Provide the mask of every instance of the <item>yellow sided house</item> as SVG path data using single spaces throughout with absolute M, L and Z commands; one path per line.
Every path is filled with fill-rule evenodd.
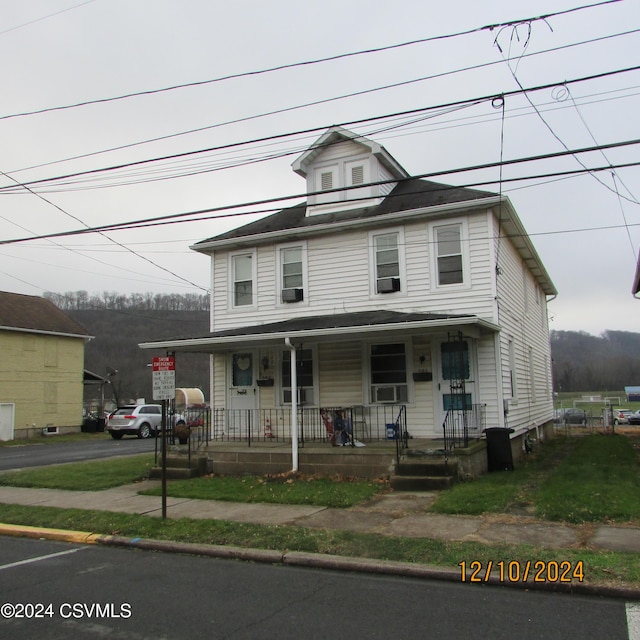
M 84 360 L 84 346 L 90 336 L 84 328 L 65 314 L 51 302 L 40 297 L 0 292 L 0 351 L 2 358 L 0 369 L 0 441 L 30 437 L 47 429 L 51 431 L 78 430 L 82 421 Z

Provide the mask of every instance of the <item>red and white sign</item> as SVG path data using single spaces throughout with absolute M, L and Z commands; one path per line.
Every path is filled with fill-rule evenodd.
M 153 372 L 153 400 L 172 400 L 175 396 L 175 356 L 165 356 L 163 357 L 154 357 L 152 362 Z

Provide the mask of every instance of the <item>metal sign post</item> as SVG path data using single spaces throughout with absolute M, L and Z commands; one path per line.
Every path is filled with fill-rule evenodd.
M 167 400 L 172 400 L 175 396 L 175 356 L 153 357 L 153 400 L 162 400 L 162 460 L 161 465 L 162 487 L 162 518 L 166 520 L 167 514 L 167 500 L 166 467 L 167 439 L 168 409 Z

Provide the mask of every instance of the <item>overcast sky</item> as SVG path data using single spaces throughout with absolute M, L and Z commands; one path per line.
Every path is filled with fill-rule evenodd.
M 452 170 L 434 179 L 456 185 L 484 184 L 480 188 L 509 195 L 560 295 L 549 304 L 552 330 L 583 330 L 596 335 L 607 329 L 640 331 L 640 302 L 630 295 L 640 238 L 640 170 L 636 165 L 587 174 L 582 170 L 637 162 L 638 145 L 498 167 L 499 162 L 640 139 L 640 71 L 623 71 L 640 63 L 640 2 L 628 0 L 593 6 L 598 0 L 450 0 L 446 3 L 427 0 L 326 0 L 320 4 L 288 0 L 152 0 L 0 0 L 0 48 L 3 64 L 0 118 L 0 240 L 11 240 L 155 218 L 301 194 L 306 182 L 290 169 L 295 158 L 331 124 L 341 124 L 382 144 L 412 176 Z M 34 296 L 47 291 L 205 293 L 209 286 L 208 259 L 190 250 L 189 245 L 265 215 L 219 216 L 293 205 L 298 199 L 199 215 L 199 220 L 13 243 L 0 246 L 0 289 Z M 231 147 L 154 162 L 139 162 L 226 145 Z M 470 172 L 452 171 L 490 163 L 492 168 Z M 481 29 L 519 19 L 523 25 Z M 580 9 L 541 20 L 527 20 L 571 9 Z M 93 171 L 129 163 L 138 163 L 117 170 Z M 541 177 L 546 174 L 581 171 L 572 175 Z M 471 105 L 467 101 L 506 94 Z M 155 92 L 187 83 L 193 86 Z M 364 51 L 322 62 L 313 61 Z

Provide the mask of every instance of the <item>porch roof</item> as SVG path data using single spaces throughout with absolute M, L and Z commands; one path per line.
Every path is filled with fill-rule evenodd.
M 211 353 L 250 346 L 262 346 L 282 342 L 286 338 L 296 342 L 312 340 L 316 341 L 329 340 L 345 340 L 359 336 L 382 337 L 394 332 L 413 333 L 427 330 L 456 330 L 475 337 L 482 333 L 499 331 L 499 327 L 493 323 L 473 315 L 422 313 L 418 312 L 408 313 L 385 310 L 368 311 L 301 317 L 270 323 L 217 331 L 204 336 L 177 338 L 138 344 L 143 349 L 161 349 L 186 352 L 207 352 Z

